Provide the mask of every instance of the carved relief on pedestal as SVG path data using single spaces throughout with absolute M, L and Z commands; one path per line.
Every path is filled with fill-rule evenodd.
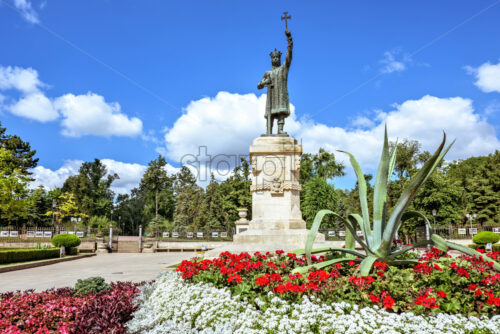
M 279 181 L 275 182 L 267 182 L 263 184 L 261 183 L 262 184 L 251 185 L 250 190 L 253 194 L 253 192 L 258 192 L 269 191 L 274 194 L 280 194 L 284 192 L 285 191 L 301 191 L 301 186 L 299 183 L 293 182 L 286 182 Z
M 270 190 L 272 195 L 281 194 L 283 193 L 283 182 L 277 177 L 276 176 L 273 180 L 273 181 L 271 184 Z

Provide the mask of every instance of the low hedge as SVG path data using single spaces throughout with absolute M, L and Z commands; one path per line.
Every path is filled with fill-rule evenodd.
M 0 249 L 0 264 L 5 264 L 19 262 L 32 261 L 53 258 L 58 258 L 60 254 L 60 250 L 58 248 L 44 249 L 30 249 L 26 248 L 22 249 L 16 248 L 18 249 Z
M 78 253 L 78 251 L 77 247 L 72 247 L 67 249 L 66 250 L 66 255 L 77 255 Z
M 481 244 L 471 244 L 467 247 L 474 249 L 485 249 L 485 246 L 487 245 Z M 500 252 L 500 244 L 492 244 L 492 251 L 495 252 Z

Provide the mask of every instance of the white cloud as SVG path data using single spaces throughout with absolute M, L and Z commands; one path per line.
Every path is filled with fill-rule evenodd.
M 54 109 L 52 103 L 46 96 L 41 93 L 34 93 L 26 96 L 15 103 L 7 107 L 10 112 L 18 116 L 27 118 L 35 120 L 41 122 L 46 122 L 55 120 L 59 117 L 59 113 Z
M 358 127 L 366 128 L 367 127 L 372 127 L 375 125 L 373 121 L 368 118 L 364 116 L 358 116 L 351 122 L 353 126 Z
M 496 113 L 500 112 L 500 102 L 495 100 L 494 100 L 487 105 L 484 112 L 486 116 L 492 115 Z
M 101 161 L 106 167 L 109 174 L 118 174 L 120 178 L 113 182 L 111 188 L 116 194 L 122 194 L 129 193 L 134 188 L 138 186 L 143 175 L 148 167 L 137 163 L 127 163 L 118 161 L 111 159 L 102 159 Z M 70 176 L 78 174 L 79 169 L 83 161 L 79 160 L 67 160 L 58 170 L 52 170 L 39 165 L 32 170 L 35 181 L 30 184 L 31 188 L 36 188 L 41 185 L 49 189 L 53 189 L 58 187 L 62 187 L 66 179 Z M 178 172 L 179 169 L 168 164 L 165 169 L 168 175 L 172 175 Z
M 409 100 L 394 106 L 394 110 L 387 112 L 377 111 L 373 119 L 363 119 L 364 129 L 347 129 L 329 126 L 309 120 L 296 121 L 294 113 L 285 123 L 285 129 L 296 138 L 302 141 L 305 152 L 316 152 L 321 147 L 333 151 L 338 149 L 347 150 L 354 154 L 366 172 L 373 172 L 378 163 L 383 137 L 384 122 L 386 123 L 391 140 L 406 138 L 420 141 L 424 150 L 435 151 L 442 138 L 442 130 L 446 131 L 449 141 L 456 138 L 456 143 L 447 155 L 447 159 L 455 159 L 486 154 L 500 148 L 500 144 L 493 126 L 489 124 L 474 111 L 471 100 L 459 97 L 449 98 L 440 98 L 427 95 L 417 100 Z M 265 94 L 258 97 L 253 94 L 242 95 L 221 92 L 214 98 L 206 98 L 190 103 L 185 112 L 167 132 L 165 136 L 167 157 L 178 162 L 184 156 L 197 158 L 200 146 L 207 146 L 207 155 L 228 154 L 248 154 L 248 148 L 254 138 L 262 134 L 265 128 L 264 110 L 265 104 Z M 338 152 L 335 156 L 347 163 L 346 156 Z M 202 151 L 199 159 L 203 161 L 206 154 Z
M 248 155 L 248 146 L 254 138 L 265 132 L 265 126 L 266 122 L 264 117 L 266 94 L 258 97 L 254 94 L 239 95 L 220 91 L 214 98 L 203 98 L 199 100 L 190 102 L 184 113 L 165 134 L 166 152 L 167 157 L 177 162 L 191 158 L 191 155 L 198 156 L 201 147 L 206 147 L 207 154 L 213 157 L 220 154 L 233 155 Z M 292 114 L 285 124 L 285 131 L 293 131 L 299 126 L 295 120 L 294 109 L 292 105 Z M 199 159 L 206 160 L 206 156 L 202 151 Z
M 13 90 L 20 92 L 20 97 L 16 99 L 0 95 L 0 110 L 4 109 L 9 111 L 14 115 L 42 122 L 54 121 L 62 115 L 62 134 L 69 137 L 80 137 L 85 135 L 106 136 L 123 136 L 134 137 L 142 134 L 142 121 L 136 117 L 130 118 L 121 111 L 120 103 L 115 102 L 109 103 L 105 101 L 104 97 L 90 92 L 81 95 L 67 94 L 54 99 L 48 98 L 42 90 L 48 86 L 39 80 L 37 71 L 31 68 L 5 67 L 0 65 L 0 91 Z M 150 133 L 145 139 L 154 138 Z
M 386 73 L 401 72 L 407 69 L 406 63 L 410 62 L 410 59 L 408 55 L 404 55 L 401 59 L 396 59 L 401 52 L 398 48 L 392 51 L 388 51 L 384 52 L 384 58 L 379 62 L 384 66 L 380 70 L 381 73 Z
M 356 130 L 350 131 L 336 127 L 330 127 L 320 124 L 310 124 L 303 126 L 299 134 L 303 139 L 305 150 L 314 152 L 320 147 L 325 147 L 329 149 L 341 149 L 346 150 L 354 154 L 364 169 L 373 170 L 377 165 L 379 159 L 383 136 L 384 123 L 387 123 L 388 132 L 391 140 L 406 138 L 420 141 L 423 149 L 432 152 L 437 148 L 442 138 L 442 131 L 446 132 L 449 144 L 456 137 L 456 143 L 446 156 L 447 160 L 467 158 L 473 156 L 488 154 L 500 148 L 500 142 L 497 137 L 493 126 L 489 124 L 474 111 L 471 100 L 459 97 L 449 98 L 441 98 L 427 95 L 418 100 L 409 100 L 395 106 L 396 109 L 387 113 L 379 113 L 375 118 L 378 122 L 376 126 L 366 130 Z
M 67 160 L 60 168 L 54 171 L 48 168 L 42 166 L 38 166 L 32 169 L 34 181 L 29 185 L 33 188 L 37 188 L 42 184 L 45 188 L 52 189 L 62 186 L 65 180 L 70 176 L 77 174 L 80 167 L 83 161 L 79 160 Z
M 500 62 L 497 64 L 492 64 L 487 62 L 476 68 L 466 66 L 466 70 L 471 74 L 475 75 L 476 79 L 475 85 L 479 88 L 484 92 L 500 92 Z
M 62 134 L 71 137 L 78 137 L 86 135 L 107 136 L 136 136 L 142 133 L 142 121 L 136 117 L 128 118 L 125 114 L 121 113 L 120 105 L 116 102 L 112 103 L 107 103 L 102 96 L 90 92 L 85 95 L 79 95 L 67 94 L 56 99 L 54 103 L 55 108 L 60 111 L 64 118 L 61 123 L 63 127 Z
M 135 163 L 126 163 L 109 159 L 102 159 L 101 162 L 107 167 L 108 173 L 113 174 L 115 173 L 119 175 L 120 178 L 114 181 L 112 185 L 112 189 L 115 193 L 120 194 L 129 193 L 131 189 L 138 186 L 142 177 L 142 176 L 147 168 L 147 166 L 142 165 Z
M 0 90 L 5 90 L 14 89 L 20 91 L 25 94 L 28 94 L 38 92 L 41 88 L 47 86 L 39 80 L 37 71 L 31 68 L 27 68 L 13 67 L 9 66 L 5 67 L 0 65 Z
M 33 23 L 39 23 L 39 20 L 37 12 L 32 8 L 32 5 L 30 1 L 24 0 L 14 0 L 14 4 L 17 9 L 19 10 L 21 14 L 28 22 Z
M 0 90 L 14 90 L 19 91 L 21 95 L 17 101 L 7 104 L 7 98 L 3 96 L 0 108 L 10 111 L 14 115 L 42 122 L 53 121 L 59 117 L 58 112 L 53 108 L 52 101 L 43 94 L 41 89 L 48 86 L 39 80 L 37 71 L 31 68 L 25 68 L 6 66 L 8 67 L 0 66 Z

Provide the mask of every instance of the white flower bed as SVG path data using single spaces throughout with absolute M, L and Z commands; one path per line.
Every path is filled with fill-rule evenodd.
M 458 315 L 449 315 L 441 313 L 435 316 L 418 316 L 411 313 L 396 314 L 387 312 L 376 307 L 360 309 L 356 306 L 345 303 L 317 304 L 304 297 L 303 302 L 299 304 L 291 304 L 277 297 L 273 298 L 271 303 L 265 311 L 259 310 L 251 303 L 233 298 L 229 290 L 216 288 L 209 284 L 193 284 L 184 282 L 176 273 L 170 272 L 161 275 L 154 284 L 145 286 L 136 301 L 139 305 L 139 310 L 134 314 L 134 318 L 127 324 L 130 333 L 146 333 L 150 334 L 171 333 L 307 333 L 381 333 L 385 334 L 396 333 L 500 333 L 500 316 L 477 318 Z

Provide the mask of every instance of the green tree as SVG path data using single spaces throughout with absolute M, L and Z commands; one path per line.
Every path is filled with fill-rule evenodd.
M 447 226 L 450 224 L 456 224 L 461 218 L 460 202 L 461 192 L 458 182 L 448 179 L 444 173 L 440 170 L 436 170 L 427 181 L 416 196 L 412 204 L 414 209 L 426 214 L 430 221 L 432 221 L 432 211 L 436 209 L 436 225 Z
M 161 155 L 156 159 L 149 162 L 148 167 L 141 180 L 141 188 L 146 190 L 146 194 L 152 194 L 148 197 L 154 197 L 154 215 L 158 216 L 160 208 L 160 203 L 162 203 L 161 214 L 165 217 L 172 218 L 174 202 L 173 197 L 172 178 L 168 177 L 165 168 L 167 164 L 166 160 Z
M 252 196 L 250 192 L 251 181 L 250 178 L 250 166 L 248 162 L 245 158 L 241 158 L 240 163 L 233 170 L 232 175 L 220 184 L 220 189 L 223 198 L 222 202 L 223 210 L 227 215 L 228 227 L 233 227 L 235 221 L 239 219 L 237 210 L 240 208 L 248 208 L 248 219 L 251 219 L 252 200 Z
M 50 226 L 50 218 L 44 214 L 51 209 L 51 198 L 49 198 L 49 195 L 43 186 L 39 186 L 37 189 L 30 190 L 28 198 L 27 208 L 27 217 L 28 225 L 46 226 Z
M 307 228 L 310 228 L 312 224 L 317 212 L 322 209 L 328 209 L 336 212 L 339 196 L 332 185 L 328 184 L 324 178 L 320 177 L 314 177 L 305 184 L 303 188 L 304 199 L 301 206 L 303 215 L 306 221 Z M 329 227 L 334 227 L 335 223 L 334 216 L 326 217 L 323 221 L 324 226 Z
M 100 232 L 104 232 L 108 230 L 110 225 L 110 221 L 108 217 L 104 216 L 92 216 L 89 221 L 89 225 L 92 229 L 96 229 Z
M 117 196 L 117 214 L 120 216 L 124 234 L 136 235 L 138 233 L 139 225 L 147 226 L 148 218 L 145 213 L 146 201 L 144 193 L 140 188 L 133 188 L 130 194 L 121 194 Z
M 204 216 L 204 227 L 214 230 L 218 230 L 223 229 L 226 224 L 228 220 L 228 216 L 223 204 L 224 199 L 221 187 L 217 181 L 216 181 L 212 172 L 210 182 L 205 191 L 205 195 L 203 199 L 203 207 L 202 211 Z
M 500 162 L 500 152 L 496 150 L 495 154 L 491 154 L 482 166 L 477 171 L 475 182 L 469 185 L 468 189 L 468 202 L 471 212 L 476 213 L 476 221 L 482 225 L 489 224 L 493 224 L 499 220 L 500 188 L 500 174 L 499 170 Z
M 16 135 L 10 135 L 6 134 L 6 128 L 2 127 L 0 121 L 0 146 L 4 148 L 12 153 L 8 158 L 8 163 L 12 163 L 13 169 L 17 170 L 18 174 L 25 176 L 31 175 L 30 169 L 36 167 L 39 159 L 34 157 L 36 150 L 31 150 L 31 147 L 29 143 L 24 141 Z M 5 155 L 3 159 L 7 159 Z
M 326 180 L 336 177 L 345 175 L 344 171 L 345 167 L 342 163 L 336 161 L 334 154 L 327 151 L 322 148 L 321 147 L 316 155 L 307 153 L 302 155 L 301 162 L 299 180 L 301 184 L 305 184 L 308 181 L 314 177 L 320 177 Z
M 175 199 L 174 224 L 177 228 L 184 229 L 198 229 L 202 228 L 202 221 L 203 221 L 201 208 L 203 203 L 203 189 L 196 184 L 196 179 L 189 169 L 185 166 L 183 166 L 180 171 L 176 174 L 174 183 Z
M 67 178 L 62 188 L 62 192 L 68 192 L 74 194 L 76 203 L 80 211 L 89 216 L 104 216 L 109 214 L 114 196 L 114 193 L 111 189 L 111 184 L 120 177 L 116 173 L 112 174 L 108 174 L 106 167 L 98 158 L 91 162 L 84 162 L 81 166 L 78 174 Z
M 345 167 L 342 163 L 335 161 L 335 155 L 321 148 L 320 148 L 317 155 L 313 159 L 313 164 L 316 176 L 323 178 L 325 180 L 340 176 L 346 175 L 344 171 Z
M 0 147 L 0 217 L 6 221 L 9 226 L 14 218 L 23 217 L 27 217 L 28 192 L 27 185 L 30 180 L 28 176 L 24 174 L 20 168 L 16 164 L 12 152 L 3 147 Z
M 446 177 L 449 182 L 456 182 L 461 191 L 459 203 L 459 207 L 461 211 L 461 216 L 462 222 L 466 222 L 466 213 L 477 213 L 476 220 L 482 224 L 496 223 L 500 220 L 498 208 L 500 193 L 500 170 L 498 167 L 500 164 L 500 153 L 498 150 L 488 156 L 472 157 L 465 160 L 454 161 L 445 168 Z
M 397 142 L 397 152 L 395 165 L 394 169 L 394 173 L 397 175 L 398 179 L 408 179 L 413 173 L 417 169 L 418 165 L 423 163 L 430 157 L 430 153 L 426 151 L 421 152 L 421 144 L 415 140 L 411 140 L 405 139 L 401 142 Z M 396 143 L 392 142 L 390 144 L 390 149 L 391 151 L 395 148 Z
M 84 213 L 80 212 L 78 206 L 76 205 L 75 198 L 74 194 L 70 193 L 62 193 L 57 200 L 58 204 L 55 210 L 50 210 L 46 212 L 46 216 L 55 216 L 58 222 L 59 227 L 61 227 L 62 223 L 68 221 L 71 217 L 80 218 L 86 218 L 89 216 Z

